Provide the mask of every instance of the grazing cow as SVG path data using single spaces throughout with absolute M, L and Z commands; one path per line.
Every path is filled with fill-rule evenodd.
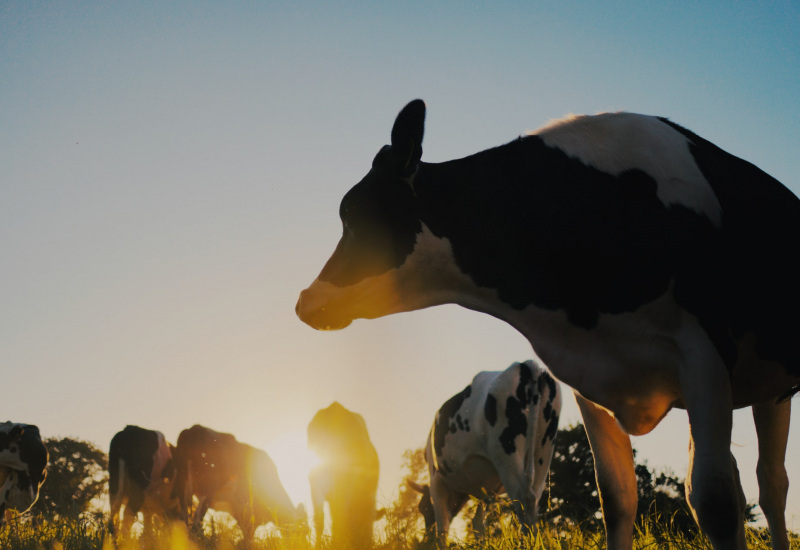
M 324 502 L 329 502 L 331 517 L 331 533 L 334 543 L 341 544 L 343 548 L 367 548 L 371 546 L 374 522 L 377 517 L 375 505 L 379 473 L 379 462 L 377 453 L 370 440 L 365 421 L 362 416 L 347 409 L 336 401 L 328 407 L 317 412 L 308 426 L 308 446 L 321 460 L 321 464 L 314 468 L 309 475 L 314 513 L 314 522 L 317 542 L 321 541 L 324 524 Z
M 19 514 L 28 511 L 38 499 L 40 489 L 46 478 L 46 469 L 49 457 L 47 449 L 41 439 L 38 426 L 7 421 L 0 424 L 0 523 L 2 522 L 7 509 L 15 509 Z
M 429 530 L 435 522 L 440 543 L 445 544 L 451 521 L 471 496 L 481 498 L 485 495 L 509 494 L 521 526 L 535 528 L 539 504 L 552 457 L 561 406 L 561 396 L 557 384 L 547 371 L 531 360 L 522 363 L 514 363 L 504 371 L 480 372 L 465 389 L 448 400 L 438 411 L 427 441 L 425 456 L 430 475 L 430 486 L 421 486 L 409 480 L 409 486 L 423 495 L 419 507 Z
M 109 490 L 110 512 L 109 530 L 114 533 L 119 522 L 120 509 L 124 506 L 122 513 L 122 534 L 128 535 L 133 522 L 137 516 L 139 511 L 143 513 L 145 524 L 149 524 L 153 516 L 157 516 L 164 520 L 178 519 L 179 501 L 172 496 L 176 475 L 176 469 L 173 458 L 174 448 L 165 438 L 161 432 L 128 425 L 111 439 L 109 453 Z
M 569 117 L 505 145 L 439 165 L 421 162 L 425 104 L 415 99 L 400 112 L 393 127 L 391 144 L 380 149 L 367 175 L 344 196 L 340 208 L 344 236 L 316 280 L 300 296 L 296 310 L 301 319 L 316 329 L 342 329 L 352 321 L 453 302 L 494 316 L 519 329 L 555 376 L 574 389 L 593 451 L 610 549 L 631 549 L 637 490 L 629 434 L 648 434 L 674 406 L 688 410 L 691 443 L 687 495 L 695 517 L 715 548 L 744 548 L 743 497 L 730 448 L 733 409 L 752 405 L 758 434 L 760 501 L 777 548 L 788 547 L 783 514 L 788 483 L 784 463 L 791 395 L 800 389 L 800 275 L 796 260 L 800 231 L 800 199 L 772 177 L 667 119 L 628 113 Z
M 175 487 L 175 494 L 180 498 L 182 513 L 187 517 L 194 496 L 198 497 L 198 505 L 190 519 L 193 528 L 198 529 L 209 508 L 229 513 L 238 522 L 246 540 L 252 540 L 256 527 L 271 522 L 283 529 L 306 522 L 306 514 L 302 503 L 295 508 L 279 479 L 276 466 L 266 452 L 239 441 L 231 434 L 218 432 L 199 425 L 195 425 L 179 434 L 176 453 L 178 480 Z

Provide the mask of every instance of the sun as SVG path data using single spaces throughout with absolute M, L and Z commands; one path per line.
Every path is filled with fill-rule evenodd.
M 294 504 L 303 503 L 309 511 L 311 507 L 311 501 L 308 474 L 311 469 L 319 463 L 319 458 L 307 448 L 307 436 L 304 430 L 294 430 L 285 433 L 273 439 L 265 446 L 265 450 L 275 463 L 280 480 Z

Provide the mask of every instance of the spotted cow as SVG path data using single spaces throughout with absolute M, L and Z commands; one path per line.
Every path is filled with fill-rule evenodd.
M 165 438 L 162 432 L 129 425 L 112 437 L 109 452 L 109 490 L 110 514 L 109 529 L 111 533 L 115 533 L 120 520 L 120 513 L 122 509 L 122 535 L 128 535 L 133 522 L 141 510 L 146 525 L 150 523 L 153 517 L 157 517 L 164 521 L 179 518 L 179 500 L 172 495 L 176 477 L 176 469 L 173 457 L 175 448 Z
M 379 462 L 377 453 L 370 440 L 365 421 L 362 416 L 347 409 L 335 401 L 328 407 L 317 412 L 308 425 L 308 447 L 320 458 L 320 464 L 310 472 L 309 479 L 314 510 L 314 523 L 317 542 L 321 541 L 324 527 L 324 503 L 328 501 L 331 517 L 331 535 L 335 544 L 345 548 L 370 548 L 373 532 L 373 523 L 378 516 L 376 509 L 376 497 L 379 475 Z
M 342 329 L 358 318 L 372 318 L 449 303 L 488 313 L 518 328 L 554 375 L 574 389 L 594 454 L 609 548 L 631 549 L 637 487 L 629 434 L 648 434 L 673 407 L 687 409 L 691 439 L 687 494 L 694 515 L 716 549 L 745 547 L 743 521 L 744 502 L 730 446 L 733 409 L 752 406 L 758 435 L 760 501 L 777 548 L 787 548 L 784 509 L 788 484 L 784 463 L 791 395 L 800 389 L 800 267 L 796 259 L 800 234 L 800 200 L 789 189 L 753 165 L 726 152 L 668 119 L 624 112 L 568 117 L 504 145 L 457 160 L 436 164 L 421 162 L 426 104 L 415 99 L 400 112 L 392 130 L 391 144 L 380 149 L 368 173 L 341 201 L 342 239 L 316 280 L 299 296 L 298 317 L 316 329 Z
M 28 511 L 38 499 L 40 489 L 46 478 L 46 469 L 49 457 L 47 449 L 41 439 L 38 426 L 7 421 L 0 424 L 0 522 L 2 522 L 7 509 L 15 509 L 19 514 Z
M 421 486 L 409 480 L 409 485 L 423 495 L 419 506 L 428 530 L 435 524 L 441 544 L 445 544 L 451 521 L 471 496 L 481 499 L 486 495 L 508 494 L 522 527 L 534 528 L 538 514 L 538 507 L 553 453 L 561 406 L 561 396 L 557 384 L 543 367 L 531 360 L 514 363 L 504 371 L 478 373 L 465 389 L 448 400 L 437 413 L 427 441 L 425 456 L 430 476 L 430 485 Z
M 193 528 L 199 529 L 209 508 L 229 513 L 238 523 L 246 540 L 252 540 L 256 527 L 270 522 L 284 530 L 307 523 L 305 510 L 302 504 L 295 507 L 279 479 L 276 466 L 266 452 L 236 440 L 233 435 L 216 431 L 200 425 L 195 425 L 179 434 L 176 451 L 177 479 L 173 493 L 180 499 L 182 515 L 187 518 Z M 194 496 L 198 499 L 197 507 L 190 513 Z

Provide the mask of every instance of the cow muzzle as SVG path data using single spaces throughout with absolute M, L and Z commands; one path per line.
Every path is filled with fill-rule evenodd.
M 301 292 L 295 309 L 298 317 L 305 323 L 317 330 L 339 330 L 347 327 L 352 322 L 352 318 L 347 318 L 339 313 L 340 309 L 334 306 L 331 301 L 328 294 L 319 287 L 325 284 L 315 281 L 310 287 Z

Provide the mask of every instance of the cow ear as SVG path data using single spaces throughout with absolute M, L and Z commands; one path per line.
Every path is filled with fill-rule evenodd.
M 409 478 L 406 478 L 406 482 L 409 487 L 416 492 L 423 494 L 424 494 L 427 487 L 419 484 L 417 483 L 413 480 Z
M 391 134 L 391 140 L 392 150 L 397 160 L 401 175 L 407 176 L 415 172 L 422 155 L 422 143 L 424 131 L 424 124 L 426 109 L 425 103 L 420 99 L 415 99 L 406 105 L 397 116 Z

